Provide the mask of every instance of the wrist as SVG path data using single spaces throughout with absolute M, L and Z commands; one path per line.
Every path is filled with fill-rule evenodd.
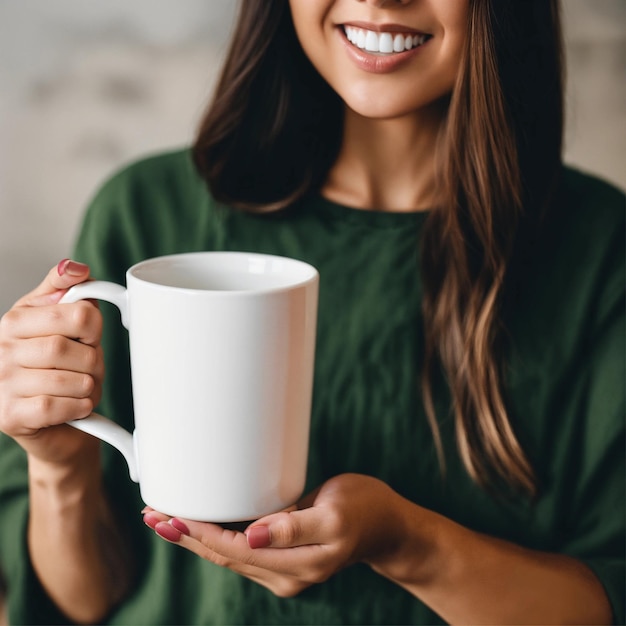
M 101 475 L 100 462 L 99 443 L 94 440 L 95 445 L 91 444 L 86 446 L 71 457 L 61 462 L 44 460 L 33 455 L 27 454 L 30 489 L 57 495 L 67 495 L 76 494 L 80 496 L 100 483 Z
M 398 495 L 397 502 L 388 512 L 392 515 L 389 531 L 394 537 L 387 545 L 387 549 L 379 552 L 373 558 L 367 559 L 367 564 L 376 572 L 402 586 L 413 585 L 427 585 L 436 574 L 437 568 L 441 567 L 443 552 L 441 548 L 442 537 L 441 521 L 446 519 L 433 512 L 415 504 Z

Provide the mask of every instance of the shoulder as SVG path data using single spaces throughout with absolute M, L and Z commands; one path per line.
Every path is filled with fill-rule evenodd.
M 164 196 L 169 197 L 177 195 L 182 196 L 201 194 L 206 195 L 206 189 L 193 164 L 190 150 L 185 148 L 178 150 L 149 155 L 125 164 L 111 174 L 98 191 L 95 199 L 105 200 L 112 196 L 118 199 L 132 193 L 138 199 L 148 196 Z
M 583 204 L 600 202 L 605 205 L 619 211 L 624 211 L 626 194 L 615 185 L 597 175 L 567 165 L 562 168 L 561 187 L 563 192 L 569 200 L 579 204 Z
M 146 258 L 191 251 L 215 249 L 223 236 L 223 213 L 209 192 L 204 181 L 196 171 L 189 148 L 147 156 L 126 164 L 110 175 L 96 192 L 85 213 L 74 248 L 75 258 L 91 265 L 93 275 L 103 279 L 123 281 L 125 269 Z
M 551 241 L 557 250 L 562 247 L 562 254 L 570 263 L 572 270 L 578 269 L 578 275 L 586 275 L 598 285 L 608 282 L 613 283 L 613 287 L 623 292 L 623 281 L 626 262 L 626 239 L 624 235 L 626 226 L 626 194 L 616 186 L 596 176 L 571 168 L 564 168 L 559 191 L 555 200 L 553 226 L 553 233 L 557 236 Z
M 579 456 L 563 457 L 560 471 L 579 477 L 608 450 L 623 440 L 625 387 L 624 354 L 626 263 L 625 231 L 626 197 L 617 187 L 595 176 L 564 167 L 559 186 L 537 227 L 529 228 L 530 234 L 523 238 L 507 294 L 504 319 L 511 352 L 509 387 L 518 425 L 539 452 L 533 460 L 539 465 L 557 467 L 550 458 L 569 447 L 579 451 Z M 581 477 L 571 484 L 584 484 Z
M 611 226 L 616 228 L 624 224 L 626 217 L 626 194 L 616 186 L 596 176 L 571 167 L 564 167 L 552 209 L 554 217 L 564 226 L 567 221 L 579 227 L 583 227 L 589 235 L 588 229 L 597 230 L 610 236 L 611 232 L 604 229 Z
M 216 206 L 203 180 L 196 171 L 189 149 L 181 149 L 148 156 L 126 164 L 110 175 L 97 191 L 87 209 L 78 243 L 79 250 L 97 246 L 105 250 L 118 250 L 128 264 L 147 257 L 192 250 L 199 246 L 211 246 L 211 232 L 215 232 Z
M 626 263 L 626 194 L 614 185 L 596 176 L 571 168 L 564 168 L 559 191 L 555 200 L 552 244 L 575 274 L 584 282 L 585 278 L 596 285 L 595 295 L 600 298 L 603 284 L 612 292 L 623 292 Z
M 608 269 L 607 265 L 612 265 L 613 271 L 623 267 L 625 258 L 626 196 L 618 187 L 598 177 L 570 167 L 564 167 L 556 190 L 539 225 L 538 249 L 544 256 L 544 261 L 564 265 L 563 269 L 567 268 L 569 273 L 580 273 L 599 279 L 599 271 Z
M 563 168 L 559 185 L 542 217 L 521 235 L 516 260 L 511 276 L 510 295 L 513 307 L 509 312 L 520 328 L 531 328 L 538 331 L 538 344 L 548 343 L 566 353 L 565 343 L 572 349 L 580 344 L 578 338 L 591 336 L 610 319 L 623 318 L 624 308 L 624 289 L 626 282 L 626 195 L 615 186 L 595 176 L 570 168 Z

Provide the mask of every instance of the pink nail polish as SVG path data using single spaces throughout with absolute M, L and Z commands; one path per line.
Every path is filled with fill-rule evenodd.
M 186 536 L 190 536 L 190 532 L 186 524 L 180 520 L 176 518 L 172 518 L 169 523 L 176 529 Z
M 64 259 L 59 263 L 57 267 L 57 271 L 60 276 L 67 275 L 76 277 L 83 276 L 88 270 L 88 266 L 82 263 L 77 262 L 70 259 Z
M 79 277 L 80 276 L 84 276 L 88 271 L 88 266 L 82 263 L 70 260 L 65 267 L 65 273 L 71 276 Z
M 158 522 L 154 528 L 155 532 L 160 536 L 168 541 L 173 542 L 178 542 L 182 535 L 180 531 L 173 527 L 170 523 L 164 522 Z
M 271 544 L 271 540 L 269 528 L 266 526 L 255 526 L 250 528 L 245 532 L 248 542 L 249 547 L 254 549 L 267 547 Z
M 151 513 L 146 513 L 143 518 L 144 523 L 149 527 L 154 530 L 156 525 L 161 521 L 156 517 L 150 514 Z
M 57 266 L 57 271 L 59 275 L 59 276 L 63 276 L 65 274 L 67 266 L 71 260 L 66 258 L 60 261 Z

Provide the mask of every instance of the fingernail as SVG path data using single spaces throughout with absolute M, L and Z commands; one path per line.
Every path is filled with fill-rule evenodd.
M 186 524 L 179 519 L 177 518 L 173 518 L 170 520 L 170 524 L 179 531 L 183 534 L 189 536 L 190 532 Z
M 64 259 L 58 263 L 57 270 L 59 276 L 64 276 L 65 274 L 76 277 L 84 275 L 88 271 L 88 266 L 82 263 L 77 262 L 70 259 Z
M 66 268 L 70 261 L 70 259 L 63 259 L 58 263 L 57 267 L 57 271 L 59 275 L 59 276 L 63 276 L 65 274 Z
M 145 506 L 140 512 L 142 515 L 147 513 L 152 509 L 148 506 Z
M 149 527 L 154 530 L 156 525 L 161 521 L 158 517 L 154 516 L 149 513 L 146 513 L 143 518 L 144 523 Z
M 270 532 L 268 526 L 253 526 L 245 531 L 249 547 L 254 549 L 268 547 L 271 542 Z
M 158 522 L 154 528 L 155 532 L 160 536 L 165 539 L 171 542 L 178 542 L 182 535 L 180 531 L 173 527 L 170 523 L 164 522 Z

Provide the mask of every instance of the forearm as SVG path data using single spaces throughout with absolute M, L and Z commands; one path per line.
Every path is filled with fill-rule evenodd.
M 71 467 L 59 467 L 29 458 L 30 510 L 28 541 L 33 567 L 47 593 L 65 615 L 76 622 L 98 622 L 126 594 L 130 583 L 130 566 L 125 561 L 126 556 L 121 539 L 115 529 L 111 512 L 103 494 L 97 447 Z
M 593 573 L 581 563 L 569 557 L 530 550 L 467 529 L 441 516 L 405 501 L 400 508 L 404 539 L 386 558 L 370 563 L 375 570 L 403 587 L 427 604 L 447 621 L 454 624 L 610 624 L 612 619 L 611 609 L 602 586 Z

